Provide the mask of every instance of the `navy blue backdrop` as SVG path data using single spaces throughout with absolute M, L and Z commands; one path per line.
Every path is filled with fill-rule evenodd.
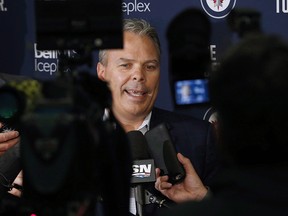
M 123 17 L 138 17 L 147 19 L 155 26 L 159 34 L 162 45 L 161 82 L 158 98 L 156 102 L 157 106 L 170 110 L 174 109 L 170 88 L 169 78 L 168 51 L 166 35 L 167 26 L 175 16 L 184 10 L 190 7 L 194 7 L 203 11 L 209 18 L 212 24 L 211 46 L 211 60 L 215 65 L 223 53 L 229 46 L 239 40 L 239 35 L 230 30 L 227 24 L 227 16 L 232 8 L 237 9 L 251 9 L 260 13 L 261 15 L 260 21 L 263 32 L 280 34 L 283 38 L 288 38 L 288 21 L 287 17 L 288 13 L 288 0 L 271 0 L 267 1 L 249 0 L 155 0 L 124 0 L 122 4 Z M 0 24 L 1 30 L 0 39 L 1 43 L 0 56 L 1 63 L 0 72 L 25 75 L 34 77 L 40 79 L 49 79 L 54 78 L 57 70 L 57 51 L 39 51 L 35 42 L 35 30 L 34 1 L 28 0 L 0 0 Z M 94 67 L 90 69 L 92 73 L 96 72 Z M 96 56 L 93 64 L 96 65 Z M 230 75 L 234 76 L 232 70 Z

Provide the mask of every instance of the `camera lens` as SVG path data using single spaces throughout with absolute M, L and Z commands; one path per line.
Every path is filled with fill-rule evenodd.
M 25 101 L 21 93 L 17 90 L 9 86 L 4 86 L 0 88 L 0 121 L 5 123 L 17 120 L 24 111 L 25 107 Z

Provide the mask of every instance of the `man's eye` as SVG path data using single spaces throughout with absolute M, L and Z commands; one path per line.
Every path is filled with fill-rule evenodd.
M 150 71 L 152 70 L 155 70 L 156 68 L 156 66 L 154 65 L 148 65 L 147 64 L 146 69 Z
M 127 68 L 131 65 L 129 64 L 121 64 L 120 66 L 124 68 Z

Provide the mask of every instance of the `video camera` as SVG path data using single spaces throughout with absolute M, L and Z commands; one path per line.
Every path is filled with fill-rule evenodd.
M 20 131 L 21 139 L 21 157 L 23 169 L 23 194 L 18 214 L 37 213 L 41 215 L 78 215 L 80 211 L 84 211 L 85 215 L 126 215 L 129 211 L 129 194 L 131 171 L 130 152 L 126 135 L 111 113 L 109 117 L 103 120 L 104 110 L 111 110 L 111 94 L 106 84 L 88 72 L 76 70 L 77 66 L 89 64 L 93 50 L 99 49 L 122 48 L 122 20 L 121 1 L 109 0 L 102 1 L 86 0 L 49 0 L 35 0 L 35 12 L 38 49 L 47 50 L 60 50 L 64 55 L 59 55 L 59 75 L 53 80 L 41 81 L 29 80 L 29 83 L 36 82 L 37 90 L 32 99 L 27 88 L 21 89 L 17 88 L 23 83 L 8 83 L 0 89 L 0 100 L 6 102 L 0 106 L 0 116 L 7 127 L 11 126 Z M 75 50 L 78 55 L 70 60 L 64 53 L 70 49 Z M 64 73 L 61 69 L 71 67 L 73 72 Z M 6 207 L 7 212 L 12 210 Z

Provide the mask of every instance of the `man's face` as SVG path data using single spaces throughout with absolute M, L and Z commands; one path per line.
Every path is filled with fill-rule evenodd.
M 130 32 L 124 32 L 124 48 L 117 50 L 109 50 L 106 54 L 105 65 L 98 63 L 97 68 L 98 77 L 108 83 L 113 97 L 113 103 L 112 107 L 114 115 L 123 117 L 125 118 L 144 117 L 151 111 L 157 96 L 159 86 L 160 68 L 159 56 L 156 48 L 151 39 L 146 36 L 140 36 Z

